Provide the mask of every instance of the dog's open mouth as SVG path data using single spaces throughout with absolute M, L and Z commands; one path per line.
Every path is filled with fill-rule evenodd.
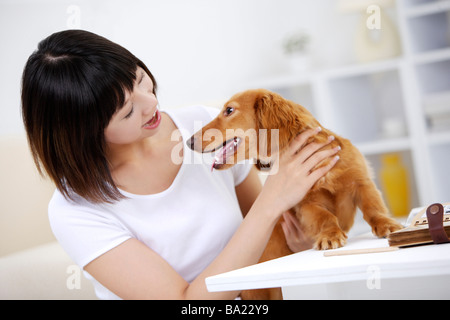
M 216 169 L 220 169 L 223 165 L 227 163 L 227 160 L 235 154 L 241 142 L 241 138 L 235 137 L 233 138 L 228 140 L 223 143 L 223 146 L 218 149 L 213 150 L 216 151 L 214 159 L 211 170 Z

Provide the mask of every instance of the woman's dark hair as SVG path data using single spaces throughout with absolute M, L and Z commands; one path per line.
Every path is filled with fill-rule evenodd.
M 37 49 L 29 58 L 24 69 L 22 80 L 22 115 L 31 152 L 39 172 L 43 175 L 45 171 L 66 198 L 73 199 L 74 193 L 94 203 L 113 202 L 124 198 L 114 183 L 106 155 L 107 149 L 104 132 L 114 113 L 124 105 L 125 91 L 132 91 L 138 66 L 145 70 L 153 82 L 155 94 L 156 81 L 144 63 L 123 47 L 91 32 L 79 30 L 69 30 L 55 33 L 40 42 Z

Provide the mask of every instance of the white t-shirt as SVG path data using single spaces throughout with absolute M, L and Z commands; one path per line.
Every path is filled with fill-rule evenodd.
M 178 150 L 183 149 L 182 164 L 176 177 L 169 188 L 160 193 L 148 195 L 137 195 L 121 191 L 127 198 L 112 204 L 93 204 L 79 197 L 74 201 L 66 200 L 59 191 L 55 192 L 49 204 L 49 218 L 52 230 L 60 244 L 72 259 L 82 268 L 101 255 L 129 239 L 134 238 L 142 242 L 161 256 L 188 282 L 194 280 L 216 257 L 226 245 L 242 221 L 242 216 L 235 192 L 235 187 L 247 177 L 251 167 L 249 163 L 235 165 L 229 170 L 211 172 L 211 162 L 205 161 L 204 155 L 190 150 L 186 145 L 186 141 L 201 125 L 205 125 L 217 115 L 217 109 L 196 106 L 166 112 L 171 118 L 182 133 L 183 141 Z M 102 299 L 115 299 L 119 298 L 85 272 L 86 277 L 93 281 L 97 296 Z

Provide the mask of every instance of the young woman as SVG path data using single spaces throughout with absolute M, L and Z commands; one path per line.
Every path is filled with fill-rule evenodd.
M 263 188 L 255 171 L 250 165 L 240 164 L 229 170 L 210 172 L 210 166 L 191 159 L 202 156 L 183 146 L 181 152 L 183 162 L 170 161 L 174 147 L 183 144 L 194 132 L 193 121 L 209 122 L 218 112 L 201 106 L 162 112 L 157 108 L 156 83 L 152 74 L 142 62 L 121 46 L 90 32 L 73 30 L 56 33 L 41 41 L 25 66 L 22 82 L 22 113 L 30 147 L 38 169 L 49 176 L 57 187 L 49 206 L 49 217 L 53 232 L 62 246 L 93 282 L 98 296 L 104 299 L 235 299 L 240 292 L 209 293 L 204 285 L 206 277 L 257 263 L 276 222 L 288 209 L 301 200 L 314 183 L 334 165 L 338 157 L 327 167 L 311 170 L 319 162 L 338 151 L 319 151 L 323 145 L 306 143 L 307 139 L 320 130 L 304 132 L 293 141 L 288 151 L 279 156 L 279 173 L 269 176 Z M 301 232 L 296 225 L 294 217 L 284 214 L 286 239 L 293 250 L 299 250 L 302 245 Z M 174 140 L 172 133 L 178 129 L 182 134 L 181 140 Z

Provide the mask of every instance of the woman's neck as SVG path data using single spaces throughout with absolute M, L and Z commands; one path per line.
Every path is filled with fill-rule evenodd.
M 152 154 L 165 147 L 170 141 L 171 134 L 176 127 L 172 120 L 164 112 L 162 115 L 162 119 L 159 130 L 152 136 L 144 138 L 128 144 L 113 144 L 109 143 L 107 147 L 108 148 L 107 153 L 108 162 L 110 163 L 111 171 L 119 167 L 129 163 L 136 163 L 143 160 L 148 161 Z

